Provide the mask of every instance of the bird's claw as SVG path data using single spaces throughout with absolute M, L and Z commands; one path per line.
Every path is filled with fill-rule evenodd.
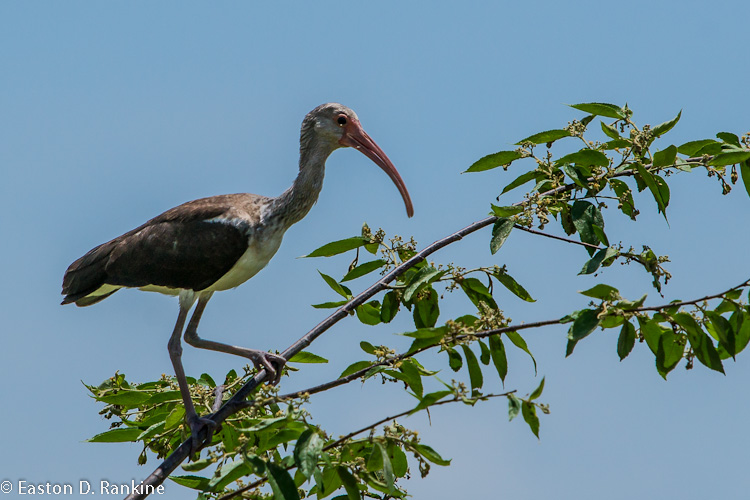
M 267 352 L 261 351 L 255 351 L 251 360 L 257 370 L 265 369 L 268 376 L 267 383 L 270 385 L 276 385 L 280 381 L 283 369 L 287 360 L 281 356 Z
M 188 424 L 191 430 L 191 448 L 189 456 L 193 457 L 197 455 L 203 447 L 211 442 L 213 435 L 217 428 L 217 423 L 209 418 L 194 415 L 193 418 L 188 418 Z M 205 439 L 201 442 L 200 435 L 204 428 L 207 428 L 207 434 Z

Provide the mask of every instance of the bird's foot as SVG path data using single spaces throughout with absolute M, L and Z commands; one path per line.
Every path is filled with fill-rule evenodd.
M 287 360 L 281 356 L 267 352 L 258 350 L 250 350 L 249 357 L 257 370 L 265 369 L 268 375 L 267 382 L 270 385 L 276 385 L 280 380 L 283 368 L 285 365 Z
M 189 456 L 192 457 L 197 456 L 202 448 L 211 442 L 213 435 L 217 428 L 217 423 L 209 418 L 201 417 L 194 413 L 191 418 L 189 415 L 187 421 L 191 431 L 191 448 Z M 206 436 L 201 442 L 201 432 L 206 428 Z

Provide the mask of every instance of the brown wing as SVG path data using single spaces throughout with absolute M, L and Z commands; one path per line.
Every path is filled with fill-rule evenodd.
M 248 224 L 241 221 L 225 222 L 206 222 L 217 217 L 225 216 L 231 212 L 233 198 L 239 195 L 227 195 L 192 201 L 172 209 L 141 226 L 93 249 L 72 264 L 66 272 L 63 281 L 64 304 L 74 302 L 80 305 L 89 305 L 97 301 L 81 300 L 105 284 L 132 287 L 152 285 L 200 290 L 210 286 L 228 271 L 246 250 Z

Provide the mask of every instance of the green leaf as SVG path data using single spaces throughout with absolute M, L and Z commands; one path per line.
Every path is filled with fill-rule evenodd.
M 718 313 L 713 311 L 706 311 L 705 314 L 710 321 L 710 325 L 717 335 L 720 346 L 724 348 L 730 356 L 734 357 L 736 353 L 736 342 L 734 330 L 729 321 Z
M 671 145 L 664 150 L 655 152 L 653 158 L 653 167 L 664 167 L 673 165 L 675 162 L 677 153 L 677 149 L 675 145 Z
M 202 491 L 209 491 L 209 479 L 204 477 L 192 475 L 178 476 L 174 476 L 172 475 L 168 478 L 177 484 L 192 489 Z
M 619 300 L 621 297 L 617 288 L 604 284 L 598 284 L 593 287 L 587 290 L 579 292 L 582 295 L 607 301 L 612 301 Z
M 523 212 L 523 207 L 519 206 L 497 206 L 491 203 L 492 213 L 498 217 L 503 218 L 511 216 Z
M 702 149 L 707 146 L 712 145 L 719 145 L 721 144 L 712 139 L 705 139 L 703 140 L 691 141 L 684 144 L 678 147 L 678 152 L 689 157 L 693 157 Z
M 383 302 L 381 305 L 380 316 L 380 320 L 384 323 L 388 323 L 394 318 L 398 311 L 400 306 L 400 303 L 397 292 L 393 291 L 389 291 L 383 298 Z
M 616 256 L 619 253 L 615 247 L 607 247 L 607 248 L 599 250 L 590 260 L 585 263 L 582 269 L 578 274 L 581 275 L 591 274 L 597 271 L 600 266 L 604 261 Z
M 616 139 L 603 143 L 600 147 L 604 150 L 611 150 L 628 148 L 632 146 L 632 141 L 625 139 Z
M 382 473 L 388 489 L 391 493 L 395 492 L 395 478 L 390 458 L 384 447 L 380 442 L 376 442 L 375 444 L 377 448 L 380 452 L 382 457 L 383 465 Z
M 298 363 L 328 363 L 327 359 L 320 356 L 307 351 L 301 351 L 296 354 L 290 359 L 287 361 Z
M 416 412 L 420 410 L 428 407 L 439 401 L 445 397 L 449 395 L 453 395 L 453 390 L 443 390 L 426 394 L 422 398 L 419 403 L 412 411 L 412 413 Z
M 586 179 L 587 179 L 586 175 L 582 176 L 574 165 L 570 164 L 565 164 L 560 167 L 562 171 L 572 179 L 575 184 L 582 188 L 587 188 Z
M 489 348 L 480 338 L 477 342 L 480 347 L 480 362 L 485 365 L 489 364 L 491 357 L 491 353 Z
M 449 366 L 454 372 L 458 372 L 461 368 L 463 364 L 463 361 L 460 355 L 456 350 L 451 347 L 447 347 L 446 351 L 449 357 Z
M 520 145 L 523 143 L 527 142 L 535 144 L 542 144 L 551 143 L 555 141 L 566 137 L 570 137 L 571 135 L 570 131 L 566 129 L 556 129 L 537 133 L 522 140 L 516 143 L 516 145 Z
M 742 350 L 743 351 L 750 341 L 750 317 L 748 317 L 747 311 L 743 309 L 741 313 L 743 319 L 740 327 L 736 329 L 735 344 L 735 354 L 739 354 Z
M 447 331 L 447 327 L 443 326 L 435 328 L 433 327 L 421 328 L 415 331 L 402 333 L 401 335 L 417 339 L 426 339 L 433 340 L 436 342 L 440 340 L 444 336 Z
M 642 165 L 636 163 L 636 169 L 640 177 L 648 187 L 652 194 L 658 206 L 659 211 L 666 217 L 666 213 L 665 211 L 670 199 L 669 189 L 666 182 L 660 177 L 647 171 Z
M 635 327 L 628 321 L 623 324 L 618 338 L 617 349 L 618 355 L 621 361 L 630 354 L 635 344 L 636 334 Z
M 110 443 L 117 442 L 135 442 L 142 432 L 142 429 L 135 427 L 130 428 L 118 428 L 98 434 L 87 440 L 87 442 L 106 442 Z
M 497 304 L 486 286 L 477 278 L 469 277 L 462 280 L 460 284 L 461 288 L 474 305 L 478 308 L 480 307 L 480 302 L 483 302 L 494 309 L 498 309 Z
M 619 132 L 616 127 L 607 124 L 603 122 L 600 122 L 602 130 L 605 134 L 612 139 L 617 140 L 621 139 Z
M 617 179 L 610 179 L 609 183 L 617 196 L 620 200 L 620 210 L 626 215 L 635 221 L 634 208 L 634 202 L 632 192 L 629 187 L 624 181 Z
M 598 309 L 586 309 L 579 311 L 568 332 L 568 338 L 575 341 L 578 341 L 584 338 L 593 332 L 599 324 L 600 321 L 597 315 L 602 311 Z
M 533 391 L 529 397 L 529 400 L 532 401 L 538 398 L 542 393 L 544 388 L 545 382 L 545 378 L 543 377 L 538 387 Z
M 293 454 L 294 462 L 305 477 L 310 478 L 317 466 L 318 460 L 324 444 L 324 442 L 320 435 L 312 429 L 307 429 L 298 437 Z
M 576 200 L 571 208 L 571 216 L 576 230 L 579 234 L 581 241 L 594 245 L 599 245 L 599 239 L 593 229 L 593 224 L 603 229 L 604 225 L 603 216 L 597 207 L 588 201 Z M 594 253 L 594 249 L 586 248 L 590 255 Z
M 601 152 L 593 149 L 584 148 L 579 151 L 564 156 L 555 161 L 555 164 L 559 166 L 567 163 L 571 163 L 586 166 L 599 166 L 604 167 L 609 165 L 609 158 Z
M 182 405 L 177 405 L 168 415 L 165 420 L 165 430 L 169 430 L 175 428 L 182 423 L 185 416 L 185 407 Z
M 666 380 L 667 374 L 674 369 L 682 358 L 684 353 L 684 346 L 680 341 L 680 335 L 675 334 L 672 330 L 667 330 L 660 336 L 656 356 L 656 367 L 661 376 Z
M 340 295 L 348 299 L 352 296 L 351 292 L 348 288 L 344 286 L 339 284 L 335 279 L 319 271 L 318 271 L 330 288 Z
M 393 470 L 396 477 L 404 477 L 408 471 L 408 461 L 405 453 L 399 446 L 391 442 L 388 447 L 387 450 L 393 466 Z
M 525 341 L 521 336 L 521 335 L 514 331 L 506 332 L 504 334 L 514 345 L 528 354 L 532 360 L 534 366 L 535 376 L 537 372 L 537 365 L 535 359 L 533 355 L 529 349 Z
M 571 107 L 590 114 L 618 119 L 623 119 L 627 116 L 624 110 L 620 107 L 612 104 L 604 103 L 582 103 L 580 104 L 568 105 Z
M 342 378 L 357 372 L 366 368 L 370 367 L 372 363 L 369 361 L 359 361 L 354 363 L 353 363 L 346 368 L 341 374 L 338 378 Z
M 348 300 L 343 300 L 345 301 L 340 301 L 328 302 L 317 304 L 313 304 L 312 307 L 319 309 L 327 309 L 338 308 L 348 303 Z
M 152 394 L 135 390 L 122 390 L 114 394 L 98 397 L 95 398 L 99 401 L 109 404 L 131 407 L 136 407 L 151 399 Z
M 318 498 L 320 499 L 326 497 L 338 489 L 342 484 L 337 468 L 332 466 L 329 465 L 324 468 L 322 473 L 315 473 L 314 476 L 316 480 L 316 485 L 318 489 Z
M 364 324 L 373 326 L 378 324 L 381 322 L 380 307 L 380 303 L 377 301 L 371 301 L 356 307 L 356 312 L 357 318 Z
M 742 147 L 739 137 L 736 134 L 728 132 L 720 132 L 716 134 L 717 138 L 721 139 L 721 140 L 730 145 L 740 148 Z
M 342 466 L 338 466 L 336 470 L 341 480 L 341 482 L 347 494 L 347 498 L 350 500 L 361 500 L 361 495 L 358 488 L 356 479 L 354 477 L 346 468 Z
M 467 345 L 463 344 L 461 346 L 464 352 L 464 355 L 469 373 L 471 387 L 472 391 L 476 389 L 481 389 L 483 385 L 483 375 L 477 359 L 472 350 Z
M 376 260 L 363 263 L 357 266 L 351 270 L 342 278 L 341 282 L 349 281 L 363 276 L 372 272 L 382 267 L 388 263 L 381 259 Z
M 606 246 L 609 246 L 609 242 L 607 237 L 602 228 L 595 224 L 591 224 L 591 228 L 594 234 L 600 242 Z
M 522 401 L 521 409 L 524 420 L 528 425 L 531 430 L 538 439 L 539 437 L 539 420 L 536 414 L 536 408 L 533 404 L 526 401 Z
M 423 457 L 434 464 L 442 466 L 446 466 L 450 465 L 451 460 L 447 460 L 442 458 L 439 453 L 429 446 L 420 443 L 416 443 L 412 445 L 415 451 Z
M 186 471 L 191 472 L 196 472 L 204 469 L 214 463 L 210 458 L 202 459 L 192 462 L 182 464 L 181 468 Z
M 167 402 L 174 401 L 182 401 L 181 392 L 177 390 L 173 391 L 166 391 L 154 393 L 143 405 L 155 405 Z
M 446 272 L 440 271 L 431 266 L 427 265 L 419 270 L 410 280 L 405 289 L 403 298 L 405 302 L 409 302 L 419 291 L 429 284 L 440 278 Z
M 750 161 L 746 161 L 740 164 L 740 171 L 743 183 L 747 193 L 750 195 Z
M 361 341 L 360 344 L 360 348 L 365 352 L 368 354 L 375 355 L 376 349 L 372 344 L 366 341 Z
M 651 129 L 652 135 L 655 137 L 659 137 L 663 135 L 673 128 L 677 123 L 681 117 L 681 110 L 674 119 L 656 126 Z
M 286 469 L 270 462 L 266 464 L 268 472 L 268 481 L 274 494 L 274 500 L 298 500 L 300 499 L 298 490 L 294 481 Z
M 572 354 L 574 348 L 577 342 L 581 340 L 593 332 L 599 324 L 600 320 L 597 316 L 601 311 L 598 309 L 585 309 L 577 312 L 575 319 L 568 332 L 568 338 L 569 340 L 566 352 L 566 357 Z
M 499 250 L 507 239 L 514 226 L 514 221 L 507 218 L 500 218 L 493 224 L 492 237 L 490 244 L 491 253 L 494 254 Z
M 687 333 L 688 339 L 696 357 L 701 363 L 715 371 L 724 372 L 720 357 L 709 337 L 691 315 L 687 313 L 678 313 L 673 316 L 675 320 Z
M 471 165 L 465 172 L 477 172 L 484 171 L 507 165 L 516 160 L 522 158 L 521 154 L 515 151 L 501 151 L 484 157 L 483 157 Z
M 507 395 L 508 401 L 508 411 L 509 421 L 511 421 L 520 413 L 521 409 L 521 400 L 512 393 Z
M 499 269 L 493 273 L 493 276 L 507 289 L 519 298 L 528 302 L 536 302 L 530 295 L 513 277 Z
M 500 377 L 503 384 L 504 384 L 504 380 L 507 374 L 508 368 L 507 358 L 505 348 L 500 335 L 495 334 L 489 337 L 489 347 L 492 361 Z
M 307 255 L 303 256 L 307 258 L 312 257 L 327 257 L 343 253 L 360 247 L 369 242 L 360 236 L 359 236 L 349 238 L 328 243 L 318 248 Z
M 419 369 L 414 365 L 412 360 L 408 359 L 403 361 L 399 367 L 400 372 L 404 375 L 403 379 L 420 399 L 423 395 L 423 386 Z
M 203 373 L 198 380 L 198 383 L 203 385 L 212 389 L 216 387 L 216 384 L 212 377 L 208 374 L 207 373 Z
M 537 173 L 535 170 L 532 170 L 520 175 L 513 181 L 509 184 L 505 186 L 501 193 L 501 195 L 514 189 L 532 180 L 536 179 Z
M 232 462 L 224 464 L 221 468 L 220 474 L 211 478 L 208 484 L 209 490 L 214 491 L 219 491 L 223 490 L 225 486 L 245 475 L 249 474 L 252 470 L 249 464 L 243 460 L 236 460 Z
M 420 294 L 419 299 L 415 304 L 413 312 L 413 319 L 417 328 L 427 328 L 434 327 L 436 323 L 440 313 L 437 293 L 430 285 Z
M 146 441 L 148 440 L 157 434 L 163 432 L 165 427 L 165 422 L 161 421 L 153 424 L 147 429 L 140 434 L 136 439 L 136 441 Z
M 714 166 L 720 166 L 731 165 L 744 162 L 750 158 L 750 151 L 730 151 L 723 153 L 717 154 L 714 158 L 709 161 L 708 164 Z

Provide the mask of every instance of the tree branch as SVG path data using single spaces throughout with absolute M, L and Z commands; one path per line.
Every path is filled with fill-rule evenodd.
M 399 276 L 431 254 L 461 239 L 466 236 L 492 224 L 499 219 L 495 215 L 475 222 L 456 232 L 431 244 L 400 265 L 325 319 L 284 351 L 281 356 L 288 360 L 309 345 L 318 337 L 369 299 L 384 289 Z M 184 442 L 170 455 L 135 489 L 141 493 L 131 493 L 125 500 L 144 500 L 148 495 L 145 491 L 162 484 L 166 479 L 191 453 L 191 438 Z M 245 400 L 267 378 L 266 370 L 262 370 L 240 388 L 238 392 L 216 412 L 209 416 L 217 425 L 246 405 Z M 581 187 L 573 183 L 539 193 L 539 198 L 573 190 Z M 616 177 L 633 175 L 635 171 L 627 170 L 619 173 L 606 172 L 600 176 L 586 180 L 592 182 L 607 177 Z M 204 443 L 209 439 L 205 426 L 199 436 L 199 442 Z M 703 164 L 705 158 L 689 158 L 686 162 L 697 162 Z M 527 199 L 513 204 L 513 206 L 521 206 L 527 204 L 531 201 Z M 507 331 L 520 329 L 525 325 L 520 325 L 512 328 L 508 327 Z M 542 322 L 538 325 L 559 323 L 558 319 L 552 322 Z

